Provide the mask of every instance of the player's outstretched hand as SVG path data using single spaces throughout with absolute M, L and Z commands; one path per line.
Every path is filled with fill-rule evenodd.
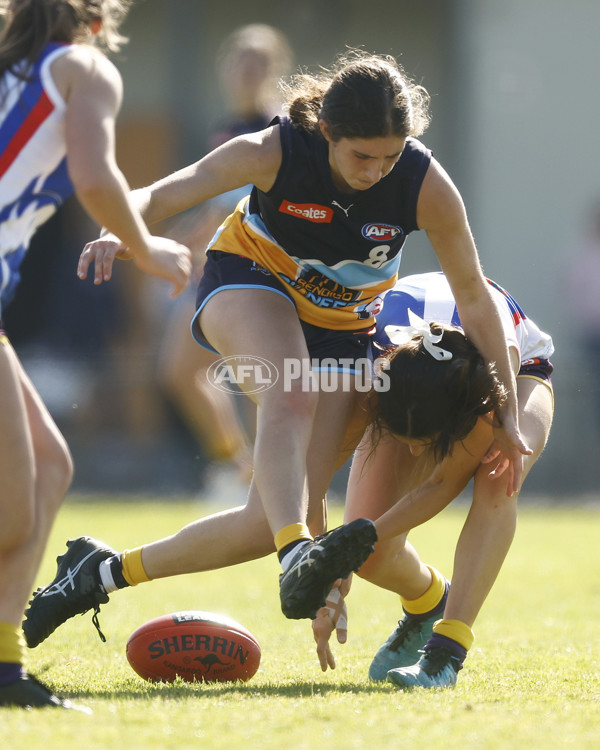
M 326 605 L 318 610 L 316 618 L 312 622 L 313 636 L 317 646 L 317 653 L 322 671 L 326 672 L 328 667 L 332 669 L 336 667 L 335 659 L 330 647 L 329 640 L 334 629 L 336 630 L 337 640 L 341 645 L 347 641 L 348 618 L 345 597 L 350 590 L 352 575 L 347 578 L 336 581 L 327 598 Z
M 87 278 L 89 267 L 94 265 L 94 284 L 98 285 L 111 279 L 114 259 L 128 260 L 132 258 L 141 270 L 169 281 L 173 287 L 170 297 L 176 297 L 187 287 L 191 273 L 191 254 L 188 248 L 172 240 L 151 235 L 146 252 L 133 254 L 117 237 L 111 234 L 106 234 L 87 244 L 82 252 L 79 260 L 77 272 L 80 279 Z
M 134 255 L 133 260 L 140 269 L 157 277 L 169 281 L 173 287 L 170 296 L 175 297 L 182 293 L 188 285 L 192 270 L 191 252 L 187 247 L 173 240 L 157 236 L 152 236 L 149 245 L 149 255 Z

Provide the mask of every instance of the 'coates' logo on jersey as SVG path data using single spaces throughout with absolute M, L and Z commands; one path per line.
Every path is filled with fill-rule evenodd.
M 380 242 L 381 241 L 387 241 L 391 240 L 399 234 L 403 232 L 402 228 L 392 225 L 380 223 L 370 223 L 362 227 L 362 235 L 367 239 Z
M 317 204 L 301 204 L 293 203 L 284 199 L 280 206 L 279 211 L 290 215 L 316 223 L 331 223 L 334 213 L 332 208 Z

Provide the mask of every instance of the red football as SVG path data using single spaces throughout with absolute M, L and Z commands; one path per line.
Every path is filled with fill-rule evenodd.
M 127 642 L 126 654 L 131 667 L 143 678 L 150 681 L 171 682 L 179 675 L 184 681 L 221 682 L 250 679 L 256 672 L 260 664 L 261 652 L 258 642 L 248 630 L 234 620 L 218 614 L 199 611 L 182 611 L 158 617 L 147 622 L 132 633 Z

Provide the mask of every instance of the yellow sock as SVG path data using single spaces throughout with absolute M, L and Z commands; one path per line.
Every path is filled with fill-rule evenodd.
M 21 627 L 5 622 L 0 622 L 0 662 L 7 663 L 23 664 L 25 655 L 25 642 Z
M 313 538 L 306 524 L 302 523 L 295 523 L 284 527 L 275 534 L 274 540 L 277 552 L 278 552 L 292 542 L 299 540 L 312 540 Z
M 133 586 L 150 580 L 143 566 L 142 559 L 142 554 L 143 546 L 132 550 L 125 550 L 122 554 L 121 559 L 123 576 L 128 583 Z
M 425 593 L 416 599 L 412 600 L 408 600 L 401 596 L 401 600 L 403 608 L 409 614 L 419 615 L 427 613 L 434 609 L 440 602 L 445 592 L 446 584 L 446 580 L 441 573 L 431 566 L 427 565 L 432 575 L 432 583 Z
M 455 619 L 441 619 L 434 623 L 433 630 L 434 634 L 442 635 L 455 641 L 461 645 L 467 651 L 470 649 L 474 641 L 474 634 L 471 628 L 463 622 Z

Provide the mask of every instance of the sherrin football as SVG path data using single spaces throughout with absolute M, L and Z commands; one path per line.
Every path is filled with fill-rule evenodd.
M 173 682 L 177 676 L 188 682 L 224 682 L 240 680 L 247 681 L 255 674 L 260 664 L 261 652 L 259 644 L 253 635 L 239 623 L 222 615 L 199 611 L 182 611 L 158 617 L 147 622 L 132 633 L 127 642 L 126 654 L 131 667 L 144 679 L 154 682 Z

